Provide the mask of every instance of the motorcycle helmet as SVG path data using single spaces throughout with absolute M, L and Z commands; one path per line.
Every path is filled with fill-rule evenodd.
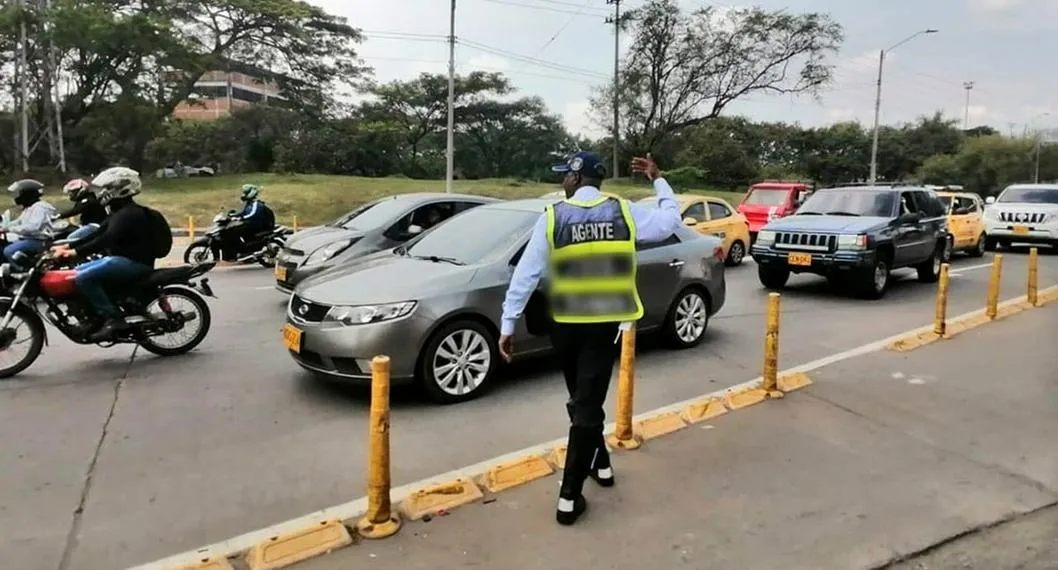
M 105 206 L 113 200 L 130 198 L 140 193 L 142 189 L 142 184 L 139 173 L 131 168 L 123 167 L 112 167 L 101 172 L 90 182 L 95 191 L 100 203 Z
M 244 184 L 241 189 L 241 200 L 245 202 L 249 202 L 253 200 L 258 198 L 260 190 L 258 186 L 253 184 Z
M 26 207 L 34 203 L 40 199 L 43 193 L 44 188 L 44 184 L 36 180 L 30 179 L 24 179 L 12 183 L 8 188 L 8 192 L 12 194 L 15 203 L 22 207 Z
M 91 184 L 85 179 L 78 178 L 68 181 L 63 188 L 63 193 L 66 194 L 71 201 L 77 202 L 86 197 L 87 193 L 91 193 Z

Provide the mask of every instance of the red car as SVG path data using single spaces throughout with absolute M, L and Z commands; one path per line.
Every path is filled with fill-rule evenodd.
M 811 187 L 807 184 L 800 182 L 779 182 L 763 182 L 752 185 L 749 189 L 738 207 L 738 211 L 745 216 L 749 224 L 751 242 L 755 242 L 758 231 L 771 220 L 793 214 L 811 191 Z

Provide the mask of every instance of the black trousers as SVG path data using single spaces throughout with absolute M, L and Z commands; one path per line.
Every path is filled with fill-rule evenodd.
M 556 323 L 552 332 L 552 343 L 558 356 L 569 394 L 567 410 L 571 425 L 569 433 L 561 493 L 562 498 L 574 498 L 581 495 L 584 483 L 592 470 L 610 467 L 610 460 L 603 434 L 605 418 L 604 407 L 615 363 L 620 351 L 618 340 L 619 323 L 581 324 Z

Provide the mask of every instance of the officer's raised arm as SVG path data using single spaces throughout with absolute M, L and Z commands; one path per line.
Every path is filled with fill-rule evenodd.
M 682 224 L 679 205 L 675 198 L 673 189 L 662 176 L 656 164 L 648 153 L 646 158 L 634 158 L 632 164 L 632 172 L 641 173 L 651 180 L 656 193 L 658 204 L 657 208 L 635 203 L 631 204 L 631 211 L 636 227 L 636 241 L 641 242 L 653 242 L 664 241 L 674 234 Z

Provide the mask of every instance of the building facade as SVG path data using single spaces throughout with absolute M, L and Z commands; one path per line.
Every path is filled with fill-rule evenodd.
M 195 84 L 194 93 L 188 100 L 178 105 L 173 114 L 174 118 L 186 120 L 213 120 L 227 115 L 236 109 L 260 103 L 265 103 L 272 99 L 282 99 L 278 85 L 241 72 L 212 71 L 204 74 Z

